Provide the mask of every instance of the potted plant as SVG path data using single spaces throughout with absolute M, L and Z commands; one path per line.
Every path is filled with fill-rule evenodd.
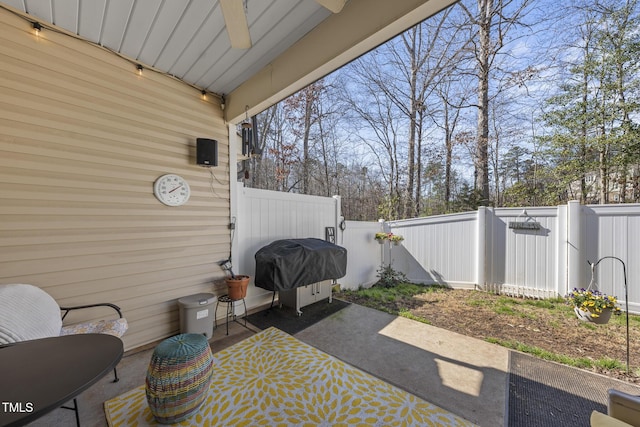
M 250 280 L 250 276 L 244 275 L 236 275 L 233 273 L 232 266 L 230 259 L 229 260 L 221 261 L 219 264 L 224 271 L 229 274 L 225 279 L 228 290 L 227 296 L 232 300 L 240 300 L 246 297 L 248 286 Z
M 379 232 L 375 234 L 374 238 L 378 243 L 382 244 L 387 240 L 388 240 L 395 245 L 397 245 L 402 241 L 404 240 L 403 236 L 394 234 L 390 232 L 389 233 L 383 232 Z
M 390 233 L 389 239 L 393 244 L 397 246 L 398 245 L 404 240 L 403 236 L 399 235 L 396 235 L 392 233 Z
M 374 238 L 379 244 L 383 244 L 387 239 L 388 241 L 389 235 L 392 233 L 379 232 L 375 234 Z
M 244 275 L 235 275 L 224 278 L 228 288 L 228 295 L 231 300 L 240 300 L 246 297 L 248 286 L 250 280 L 250 276 Z
M 568 302 L 574 306 L 574 310 L 579 320 L 600 324 L 604 324 L 608 322 L 612 314 L 620 315 L 621 311 L 617 306 L 617 298 L 614 296 L 609 296 L 602 293 L 597 290 L 593 290 L 581 288 L 581 289 L 574 288 L 567 297 Z

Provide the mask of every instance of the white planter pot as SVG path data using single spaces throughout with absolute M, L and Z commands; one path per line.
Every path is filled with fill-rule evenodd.
M 613 309 L 605 309 L 598 317 L 593 317 L 590 311 L 581 310 L 580 308 L 574 306 L 574 311 L 579 320 L 592 323 L 599 324 L 606 324 L 610 319 Z

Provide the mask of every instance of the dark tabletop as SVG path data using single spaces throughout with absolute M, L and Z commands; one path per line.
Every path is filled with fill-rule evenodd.
M 80 334 L 26 341 L 0 346 L 0 426 L 17 426 L 26 424 L 65 404 L 92 385 L 112 370 L 120 360 L 123 354 L 123 344 L 120 338 L 104 334 Z

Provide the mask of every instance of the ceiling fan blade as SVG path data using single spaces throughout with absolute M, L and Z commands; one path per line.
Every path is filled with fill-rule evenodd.
M 343 8 L 346 2 L 346 0 L 316 0 L 317 3 L 334 13 L 339 13 Z
M 239 49 L 247 49 L 251 47 L 251 40 L 246 16 L 243 3 L 243 0 L 220 0 L 220 4 L 224 19 L 227 32 L 231 42 L 231 47 Z

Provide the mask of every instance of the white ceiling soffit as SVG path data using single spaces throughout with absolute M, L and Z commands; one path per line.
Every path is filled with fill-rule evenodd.
M 255 114 L 329 73 L 457 1 L 447 0 L 248 0 L 234 0 L 242 3 L 250 33 L 251 47 L 246 49 L 232 48 L 219 0 L 0 0 L 0 4 L 45 23 L 55 25 L 123 55 L 140 64 L 167 73 L 208 92 L 228 95 L 225 116 L 230 123 L 243 119 L 246 113 Z
M 330 11 L 313 0 L 247 0 L 246 17 L 253 43 L 251 49 L 236 49 L 231 47 L 219 0 L 1 0 L 0 3 L 76 34 L 85 39 L 122 54 L 144 65 L 165 72 L 207 91 L 220 94 L 228 93 L 249 77 L 253 75 L 330 15 Z M 237 0 L 241 5 L 244 0 Z

